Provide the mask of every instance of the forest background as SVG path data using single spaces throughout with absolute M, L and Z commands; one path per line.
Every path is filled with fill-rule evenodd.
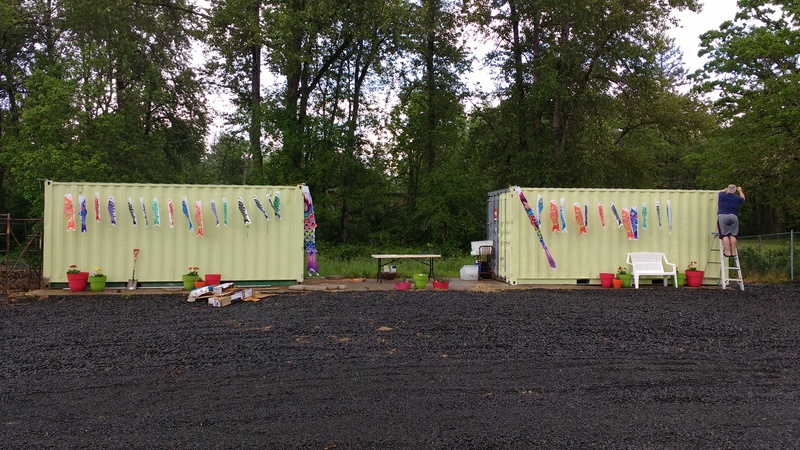
M 739 0 L 736 18 L 700 36 L 705 66 L 690 74 L 669 33 L 677 10 L 699 10 L 697 0 L 461 0 L 0 0 L 0 211 L 19 217 L 42 217 L 43 179 L 71 182 L 309 185 L 314 199 L 318 240 L 324 245 L 382 248 L 402 246 L 463 254 L 470 241 L 485 238 L 487 193 L 511 185 L 567 188 L 720 189 L 733 182 L 744 187 L 747 197 L 741 216 L 743 234 L 758 234 L 798 229 L 800 216 L 800 1 Z M 484 61 L 496 75 L 489 87 L 469 88 L 463 80 L 473 63 L 468 43 L 479 36 L 492 46 Z M 220 129 L 211 126 L 210 98 L 221 95 L 231 99 Z M 198 64 L 197 49 L 202 48 L 204 64 Z

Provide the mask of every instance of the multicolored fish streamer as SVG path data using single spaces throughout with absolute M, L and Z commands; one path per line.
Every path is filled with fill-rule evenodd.
M 81 232 L 82 234 L 87 232 L 87 224 L 88 208 L 87 210 L 86 200 L 85 196 L 81 195 L 79 197 L 80 212 Z
M 148 222 L 147 210 L 143 196 L 139 198 L 140 202 L 140 205 L 142 210 L 145 226 L 146 227 L 148 227 L 149 223 Z
M 227 199 L 223 197 L 222 201 L 223 205 L 223 223 L 227 228 L 228 224 L 227 222 L 228 212 L 228 208 Z
M 614 204 L 610 202 L 610 206 L 612 213 L 616 220 L 618 227 L 618 228 L 622 226 L 622 222 Z
M 215 226 L 218 227 L 220 226 L 219 216 L 218 215 L 215 200 L 212 198 L 210 201 L 212 212 L 214 214 L 215 218 Z
M 601 223 L 602 228 L 606 228 L 605 218 L 604 217 L 604 212 L 603 207 L 601 202 L 599 202 L 598 205 L 598 211 Z
M 154 227 L 157 226 L 161 227 L 160 226 L 160 214 L 158 201 L 157 197 L 154 197 L 153 200 L 152 205 L 152 209 L 154 217 Z
M 574 205 L 575 219 L 578 225 L 580 234 L 581 236 L 588 233 L 584 220 L 582 210 L 579 203 L 575 202 Z
M 94 199 L 95 215 L 96 223 L 100 223 L 100 195 L 97 191 L 94 195 Z
M 107 207 L 109 214 L 109 216 L 112 226 L 116 227 L 117 223 L 116 208 L 115 204 L 115 200 L 113 196 L 109 196 L 108 199 Z
M 550 200 L 550 217 L 552 224 L 552 232 L 560 232 L 560 226 L 558 210 L 558 206 L 555 200 Z
M 316 223 L 312 200 L 309 188 L 306 186 L 302 186 L 302 190 L 304 198 L 304 244 L 306 252 L 306 265 L 309 276 L 318 276 L 319 272 L 317 258 L 317 251 L 315 241 L 315 235 Z
M 67 222 L 67 231 L 76 231 L 76 226 L 74 204 L 72 194 L 68 193 L 64 195 L 64 212 Z
M 562 234 L 567 232 L 567 225 L 565 215 L 565 199 L 561 197 L 560 202 L 560 207 L 559 212 L 561 224 L 561 230 Z
M 638 240 L 638 215 L 637 211 L 635 207 L 631 207 L 630 212 L 631 228 L 632 226 L 633 236 L 634 240 Z
M 660 229 L 662 228 L 662 224 L 660 212 L 660 202 L 656 200 L 655 204 L 658 222 L 659 228 Z
M 168 199 L 168 204 L 167 202 L 168 210 L 168 215 L 170 226 L 170 228 L 174 228 L 175 223 L 174 220 L 174 207 L 172 199 Z
M 625 230 L 627 234 L 629 241 L 634 239 L 630 217 L 629 213 L 626 208 L 622 208 L 622 223 Z
M 254 194 L 253 199 L 256 206 L 262 213 L 268 222 L 270 218 L 258 198 L 256 194 L 255 196 Z
M 280 192 L 278 191 L 274 193 L 274 198 L 270 198 L 270 194 L 266 194 L 267 199 L 271 206 L 275 215 L 279 219 L 281 219 L 280 208 L 281 201 L 280 200 Z
M 204 237 L 203 219 L 202 212 L 202 204 L 199 200 L 195 202 L 195 215 L 197 226 L 197 237 Z
M 189 231 L 192 232 L 194 228 L 190 215 L 188 207 L 188 200 L 186 196 L 185 195 L 182 199 L 182 211 L 184 214 L 188 222 L 189 227 Z
M 668 199 L 666 202 L 666 212 L 668 223 L 669 233 L 671 236 L 672 228 L 672 218 L 671 201 Z
M 128 208 L 133 222 L 134 227 L 138 226 L 137 220 L 132 200 L 129 196 L 127 199 Z
M 525 211 L 528 216 L 531 223 L 534 228 L 541 245 L 541 246 L 545 253 L 549 264 L 552 269 L 557 269 L 556 263 L 549 251 L 544 241 L 540 225 L 528 203 L 527 200 L 519 187 L 518 186 L 513 188 L 518 195 Z M 551 203 L 551 218 L 552 216 L 552 211 L 556 201 L 552 200 Z
M 245 226 L 249 227 L 251 223 L 251 221 L 245 205 L 244 201 L 242 197 L 238 197 L 238 207 L 243 217 Z
M 648 225 L 647 217 L 648 215 L 647 204 L 643 202 L 642 207 L 642 229 L 647 229 Z

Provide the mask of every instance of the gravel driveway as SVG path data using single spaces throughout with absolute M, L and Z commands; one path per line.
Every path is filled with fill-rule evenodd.
M 748 286 L 747 291 L 656 287 L 637 290 L 583 289 L 531 289 L 496 292 L 453 291 L 397 292 L 288 292 L 253 303 L 237 303 L 223 309 L 185 302 L 185 295 L 74 296 L 22 299 L 0 309 L 0 440 L 2 448 L 265 448 L 355 449 L 368 448 L 566 448 L 798 448 L 800 441 L 800 286 L 794 285 Z

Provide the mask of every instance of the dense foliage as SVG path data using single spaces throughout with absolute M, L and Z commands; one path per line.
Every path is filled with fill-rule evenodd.
M 369 245 L 402 245 L 452 250 L 485 236 L 485 193 L 512 185 L 555 187 L 718 189 L 733 181 L 746 189 L 743 231 L 754 234 L 796 227 L 800 221 L 800 183 L 797 176 L 800 141 L 800 22 L 797 1 L 740 0 L 737 19 L 703 35 L 704 52 L 710 57 L 703 71 L 693 74 L 695 90 L 690 92 L 681 56 L 667 36 L 675 9 L 698 9 L 697 0 L 651 0 L 572 2 L 541 0 L 174 0 L 155 2 L 136 0 L 4 0 L 0 8 L 0 210 L 21 217 L 38 217 L 42 209 L 41 180 L 104 182 L 256 184 L 308 184 L 315 198 L 320 241 Z M 497 73 L 491 84 L 471 89 L 464 81 L 477 64 L 487 64 Z M 493 48 L 484 61 L 475 61 L 469 46 L 483 42 Z M 222 122 L 211 128 L 212 106 Z

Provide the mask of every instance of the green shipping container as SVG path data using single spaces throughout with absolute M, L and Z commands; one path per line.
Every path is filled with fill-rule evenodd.
M 573 189 L 521 188 L 532 209 L 538 213 L 537 200 L 541 196 L 543 205 L 539 220 L 543 239 L 557 265 L 556 269 L 551 268 L 536 232 L 514 187 L 488 193 L 487 238 L 494 242 L 495 254 L 492 261 L 494 276 L 511 284 L 599 284 L 600 272 L 615 273 L 620 266 L 631 268 L 625 264 L 628 252 L 664 252 L 671 263 L 675 263 L 679 272 L 684 271 L 690 262 L 697 261 L 700 271 L 704 269 L 715 238 L 718 191 L 601 189 Z M 619 224 L 612 210 L 612 203 L 620 219 L 635 210 L 639 221 L 634 233 L 630 235 L 624 224 Z M 559 230 L 554 231 L 554 222 L 551 218 L 551 201 L 557 212 Z M 707 273 L 706 282 L 712 281 L 719 273 Z M 605 227 L 601 219 L 598 205 L 602 205 Z M 583 221 L 586 231 L 583 235 L 578 220 Z M 576 205 L 580 210 L 580 220 L 575 211 Z M 561 230 L 563 215 L 566 231 Z
M 123 286 L 132 277 L 134 249 L 139 249 L 135 278 L 144 286 L 178 286 L 189 267 L 197 266 L 201 276 L 210 273 L 222 274 L 222 282 L 234 282 L 245 285 L 292 284 L 302 282 L 305 271 L 304 228 L 304 201 L 302 186 L 253 186 L 65 183 L 45 181 L 43 276 L 53 288 L 66 287 L 66 273 L 70 265 L 77 265 L 81 271 L 93 272 L 93 268 L 99 268 L 108 277 L 108 286 Z M 112 222 L 109 210 L 109 200 L 112 196 L 116 205 L 116 226 Z M 238 205 L 238 198 L 243 199 L 250 221 L 247 226 Z M 267 193 L 271 199 L 280 198 L 280 219 L 268 201 Z M 86 212 L 84 233 L 81 216 L 81 197 L 85 198 Z M 201 237 L 195 207 L 200 209 L 203 229 Z M 259 200 L 270 220 L 257 207 L 253 196 Z M 65 203 L 70 196 L 72 200 L 72 215 Z M 185 198 L 189 217 L 182 207 Z M 216 216 L 211 208 L 214 200 Z

